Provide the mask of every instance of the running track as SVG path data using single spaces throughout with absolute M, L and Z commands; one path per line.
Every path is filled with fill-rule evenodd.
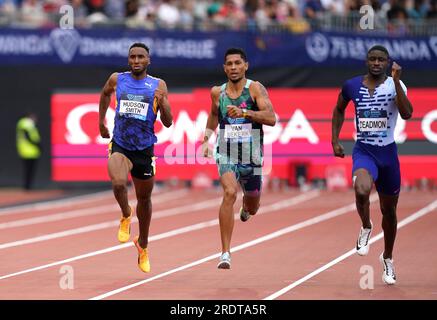
M 169 190 L 161 189 L 153 194 L 153 214 L 149 247 L 152 270 L 150 274 L 141 273 L 136 265 L 137 254 L 131 242 L 119 245 L 116 238 L 119 211 L 110 191 L 33 205 L 0 208 L 0 299 L 138 299 L 183 300 L 340 299 L 437 299 L 437 252 L 434 247 L 437 242 L 437 193 L 433 191 L 413 191 L 401 193 L 398 209 L 398 233 L 394 254 L 398 283 L 390 287 L 383 284 L 378 256 L 382 252 L 381 219 L 377 201 L 371 202 L 371 215 L 375 226 L 369 256 L 359 257 L 352 251 L 359 228 L 359 219 L 355 210 L 352 192 L 309 191 L 302 193 L 296 190 L 264 193 L 259 214 L 244 224 L 236 217 L 233 240 L 232 270 L 217 270 L 216 265 L 220 248 L 219 230 L 217 217 L 221 194 L 220 190 L 192 191 L 187 189 Z M 360 287 L 360 280 L 364 276 L 359 270 L 364 266 L 373 272 L 374 288 L 365 290 Z M 66 269 L 73 289 L 65 288 Z M 137 220 L 132 225 L 133 235 L 138 234 Z M 241 195 L 234 209 L 238 211 L 241 201 Z

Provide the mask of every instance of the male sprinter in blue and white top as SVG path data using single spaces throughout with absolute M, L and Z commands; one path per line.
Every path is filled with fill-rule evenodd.
M 106 113 L 113 93 L 116 92 L 116 111 L 113 136 L 109 146 L 108 172 L 112 182 L 113 192 L 122 212 L 118 234 L 118 239 L 122 244 L 130 239 L 130 223 L 133 211 L 128 202 L 127 191 L 128 173 L 130 172 L 134 183 L 137 201 L 136 213 L 139 221 L 139 236 L 133 240 L 139 252 L 138 261 L 139 268 L 144 272 L 150 272 L 150 266 L 147 249 L 149 229 L 152 212 L 151 195 L 154 184 L 155 166 L 154 145 L 157 141 L 154 131 L 154 124 L 159 109 L 161 120 L 164 126 L 170 127 L 173 121 L 168 97 L 167 85 L 163 80 L 147 75 L 147 68 L 150 63 L 149 48 L 141 43 L 134 43 L 129 50 L 128 62 L 131 71 L 122 73 L 114 73 L 110 76 L 101 93 L 99 109 L 99 125 L 100 133 L 103 138 L 109 138 L 110 134 L 104 122 Z
M 339 136 L 348 103 L 352 100 L 355 106 L 355 117 L 357 132 L 357 139 L 353 151 L 353 178 L 357 209 L 362 221 L 362 225 L 357 242 L 356 248 L 359 255 L 367 255 L 369 248 L 369 241 L 372 229 L 369 212 L 369 196 L 374 182 L 379 196 L 385 245 L 384 252 L 379 256 L 384 270 L 382 278 L 386 284 L 394 284 L 396 280 L 392 257 L 397 228 L 396 210 L 400 189 L 400 170 L 396 144 L 394 140 L 394 132 L 398 115 L 405 120 L 411 118 L 413 110 L 412 106 L 406 95 L 407 89 L 400 79 L 401 73 L 401 67 L 394 61 L 392 66 L 391 77 L 387 77 L 386 73 L 389 63 L 389 53 L 385 47 L 377 45 L 371 48 L 367 54 L 367 63 L 368 71 L 366 75 L 353 78 L 345 82 L 333 112 L 332 127 L 332 145 L 335 156 L 344 158 L 344 150 L 339 141 Z

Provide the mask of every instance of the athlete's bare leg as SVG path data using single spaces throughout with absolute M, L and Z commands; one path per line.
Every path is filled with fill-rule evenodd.
M 397 217 L 396 212 L 399 195 L 386 195 L 379 193 L 380 205 L 381 211 L 383 216 L 382 221 L 382 226 L 384 233 L 384 239 L 385 247 L 383 255 L 384 259 L 390 258 L 391 259 L 397 231 Z
M 369 198 L 373 183 L 372 177 L 368 171 L 364 169 L 357 169 L 353 174 L 355 180 L 354 185 L 355 194 L 356 202 L 356 207 L 359 215 L 361 219 L 363 228 L 367 229 L 371 228 L 370 217 L 370 203 Z
M 219 215 L 220 233 L 221 233 L 222 251 L 223 253 L 230 252 L 230 246 L 234 224 L 234 211 L 233 207 L 237 197 L 238 184 L 234 172 L 226 172 L 221 176 L 220 181 L 222 185 L 224 193 L 222 203 L 220 207 Z
M 139 244 L 142 248 L 146 248 L 148 245 L 148 240 L 149 230 L 152 214 L 152 207 L 151 196 L 154 185 L 154 177 L 144 180 L 133 177 L 133 182 L 134 182 L 137 201 L 136 213 L 139 221 L 139 238 L 138 240 Z
M 131 213 L 130 208 L 128 202 L 127 187 L 128 179 L 128 175 L 133 166 L 131 162 L 127 157 L 120 153 L 116 152 L 109 157 L 108 166 L 108 172 L 111 179 L 114 195 L 121 209 L 122 213 L 125 218 L 129 217 Z
M 247 212 L 251 215 L 255 215 L 257 212 L 260 206 L 260 200 L 261 196 L 260 195 L 256 196 L 243 195 L 243 210 Z

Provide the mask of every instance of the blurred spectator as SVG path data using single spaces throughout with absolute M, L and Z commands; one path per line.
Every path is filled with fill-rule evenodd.
M 106 0 L 104 6 L 104 11 L 109 18 L 112 19 L 121 20 L 126 16 L 125 11 L 126 6 L 125 3 L 127 1 L 113 0 Z
M 437 19 L 437 0 L 431 0 L 430 3 L 430 8 L 427 14 L 426 18 L 429 19 Z
M 207 11 L 209 6 L 209 1 L 207 0 L 197 0 L 199 1 L 194 1 L 193 8 L 193 16 L 194 22 L 196 25 L 196 27 L 208 19 L 208 15 Z
M 387 14 L 390 9 L 397 4 L 397 0 L 388 0 L 381 4 L 381 10 L 380 10 L 387 18 Z
M 347 0 L 349 1 L 345 1 L 345 12 L 348 12 L 359 13 L 360 10 L 363 5 L 368 5 L 369 3 L 368 1 L 362 0 Z
M 379 0 L 371 0 L 370 3 L 370 4 L 375 12 L 379 12 L 381 9 L 381 4 Z
M 125 9 L 124 9 L 126 20 L 125 22 L 127 27 L 132 28 L 143 28 L 149 30 L 155 30 L 155 22 L 156 18 L 155 13 L 155 8 L 149 1 L 145 0 L 127 0 L 125 3 Z
M 393 33 L 402 34 L 416 30 L 436 30 L 417 27 L 423 25 L 424 18 L 436 17 L 436 0 L 0 0 L 0 24 L 14 24 L 30 27 L 43 27 L 56 25 L 59 17 L 59 9 L 62 5 L 69 4 L 74 8 L 75 26 L 84 27 L 96 24 L 113 24 L 124 25 L 131 28 L 145 28 L 152 31 L 157 28 L 172 29 L 181 28 L 185 30 L 256 30 L 287 30 L 298 33 L 305 32 L 312 28 L 339 28 L 346 31 L 356 30 L 356 20 L 361 16 L 359 12 L 363 5 L 371 5 L 375 13 L 375 28 L 382 30 L 386 29 Z
M 294 33 L 302 33 L 310 31 L 310 26 L 308 22 L 300 15 L 299 10 L 297 3 L 293 0 L 286 0 L 287 5 L 288 15 L 284 24 L 287 28 L 289 30 Z
M 321 0 L 321 3 L 325 11 L 338 15 L 344 15 L 346 10 L 346 4 L 344 0 Z
M 4 17 L 6 19 L 5 22 L 8 22 L 8 20 L 12 20 L 15 16 L 18 10 L 17 11 L 17 6 L 14 0 L 0 0 L 0 18 Z
M 259 0 L 258 3 L 258 7 L 256 12 L 255 13 L 255 19 L 256 23 L 260 30 L 266 30 L 269 25 L 271 25 L 272 21 L 268 12 L 266 8 L 266 2 L 263 0 Z
M 32 27 L 41 27 L 48 21 L 47 16 L 44 10 L 43 6 L 43 2 L 40 0 L 24 0 L 20 11 L 21 17 L 21 21 L 26 25 Z
M 269 12 L 270 18 L 271 20 L 280 23 L 278 24 L 282 24 L 287 20 L 289 13 L 287 4 L 283 1 L 279 0 L 269 0 L 267 1 L 267 5 Z
M 247 29 L 252 31 L 256 31 L 258 29 L 256 19 L 256 12 L 258 8 L 258 0 L 246 0 L 243 8 L 246 13 L 246 17 Z
M 395 5 L 387 12 L 388 26 L 388 32 L 394 34 L 399 35 L 403 35 L 407 34 L 409 30 L 408 19 L 408 14 L 405 8 L 405 1 L 401 0 L 402 1 L 397 1 Z
M 91 24 L 99 24 L 108 22 L 108 17 L 105 15 L 104 10 L 105 0 L 85 0 L 84 3 L 88 11 L 89 16 L 88 14 L 87 21 Z
M 87 25 L 87 9 L 83 3 L 83 0 L 72 0 L 70 5 L 72 6 L 74 15 L 74 22 L 75 26 L 82 27 L 88 26 Z
M 180 21 L 181 17 L 180 13 L 176 5 L 174 0 L 162 0 L 162 3 L 158 6 L 157 13 L 157 22 L 160 27 L 168 29 L 172 29 L 175 28 Z
M 235 0 L 224 0 L 224 4 L 220 5 L 212 8 L 217 9 L 212 16 L 212 19 L 214 23 L 220 26 L 235 30 L 240 30 L 245 26 L 246 22 L 246 15 L 243 9 L 242 4 L 237 4 Z M 211 6 L 207 9 L 210 10 Z
M 139 10 L 140 6 L 139 0 L 128 0 L 124 2 L 124 7 L 122 11 L 124 14 L 126 26 L 130 27 L 131 28 L 136 28 L 140 27 L 145 23 L 145 19 L 141 15 Z M 108 12 L 108 14 L 112 14 L 110 13 Z
M 30 190 L 33 183 L 37 162 L 41 154 L 41 150 L 40 135 L 36 125 L 37 121 L 37 116 L 33 113 L 29 112 L 17 121 L 16 132 L 16 145 L 18 154 L 23 164 L 23 188 L 26 190 Z
M 66 0 L 46 0 L 44 1 L 43 2 L 43 8 L 46 13 L 50 15 L 56 15 L 59 13 L 59 9 L 64 5 L 68 3 Z
M 304 16 L 307 18 L 311 19 L 315 19 L 320 13 L 324 12 L 324 9 L 320 0 L 307 0 L 305 8 L 305 12 Z
M 125 0 L 124 16 L 127 18 L 131 18 L 137 16 L 139 12 L 139 0 L 127 0 L 126 2 Z
M 42 6 L 44 11 L 46 15 L 46 20 L 44 23 L 45 26 L 50 27 L 55 27 L 59 25 L 60 9 L 63 5 L 69 4 L 70 3 L 66 0 L 43 0 L 42 2 Z
M 88 14 L 92 14 L 96 12 L 104 12 L 104 10 L 105 0 L 85 0 L 85 6 L 86 6 L 88 10 Z
M 424 0 L 414 0 L 414 4 L 413 7 L 408 10 L 408 16 L 413 19 L 420 20 L 425 18 L 427 14 L 427 8 L 426 4 Z
M 193 12 L 194 10 L 194 0 L 182 0 L 179 7 L 180 11 L 180 24 L 184 30 L 189 30 L 193 28 L 194 20 Z
M 208 17 L 212 17 L 213 16 L 219 12 L 222 5 L 223 4 L 219 1 L 213 1 L 211 2 L 210 2 L 207 8 L 207 11 Z

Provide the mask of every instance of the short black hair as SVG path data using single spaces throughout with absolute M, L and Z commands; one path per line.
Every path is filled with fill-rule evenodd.
M 224 56 L 224 60 L 226 61 L 226 57 L 229 55 L 234 54 L 239 54 L 244 61 L 247 62 L 247 57 L 245 51 L 241 48 L 228 48 Z
M 129 51 L 129 53 L 131 49 L 135 47 L 137 47 L 144 48 L 147 52 L 149 55 L 149 47 L 144 44 L 145 43 L 141 43 L 137 42 L 139 43 L 135 43 L 130 46 Z
M 369 49 L 367 53 L 367 57 L 370 53 L 371 52 L 376 50 L 384 52 L 387 56 L 388 57 L 390 57 L 389 54 L 388 50 L 385 47 L 381 45 L 375 45 Z

